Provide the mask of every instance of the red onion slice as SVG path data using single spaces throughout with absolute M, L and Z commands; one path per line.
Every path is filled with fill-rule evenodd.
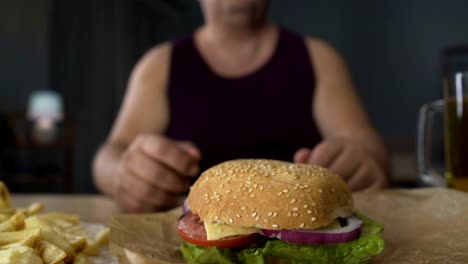
M 187 199 L 185 199 L 183 205 L 183 213 L 186 214 L 191 213 L 190 209 L 188 209 L 188 207 L 187 203 L 188 203 Z
M 275 237 L 281 240 L 289 243 L 300 244 L 331 244 L 348 242 L 358 238 L 361 233 L 363 221 L 356 216 L 348 217 L 348 224 L 342 228 L 329 230 L 306 230 L 302 229 L 292 230 L 270 230 L 262 229 L 261 232 L 267 237 L 271 238 Z

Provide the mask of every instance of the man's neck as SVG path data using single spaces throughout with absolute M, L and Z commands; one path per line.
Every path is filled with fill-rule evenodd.
M 236 46 L 244 44 L 254 43 L 260 40 L 264 37 L 265 33 L 272 28 L 272 24 L 265 22 L 260 24 L 249 26 L 232 26 L 224 25 L 206 24 L 202 29 L 205 39 L 213 44 L 221 44 L 228 47 L 232 45 L 232 46 Z

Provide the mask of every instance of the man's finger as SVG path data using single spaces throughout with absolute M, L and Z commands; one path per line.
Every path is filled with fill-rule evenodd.
M 353 148 L 344 148 L 342 152 L 336 158 L 329 167 L 329 169 L 333 171 L 342 177 L 346 180 L 350 178 L 359 168 L 360 161 L 361 157 L 359 157 L 359 154 L 354 152 Z
M 145 203 L 140 201 L 136 198 L 130 193 L 125 190 L 122 189 L 116 197 L 116 201 L 117 200 L 119 205 L 124 212 L 131 213 L 141 213 L 153 211 L 151 205 Z
M 173 171 L 169 169 L 160 163 L 154 160 L 149 157 L 144 153 L 137 151 L 123 157 L 126 159 L 125 164 L 127 165 L 126 168 L 131 173 L 142 180 L 148 185 L 161 188 L 168 191 L 173 192 L 180 193 L 188 191 L 190 184 L 188 180 L 183 178 Z
M 371 173 L 371 168 L 369 164 L 370 163 L 364 163 L 348 181 L 349 188 L 353 191 L 359 191 L 364 189 L 372 185 L 373 181 Z
M 160 162 L 166 166 L 185 176 L 194 176 L 198 173 L 199 169 L 198 164 L 198 160 L 190 155 L 185 150 L 180 147 L 173 141 L 164 137 L 156 136 L 145 136 L 141 143 L 141 150 L 155 160 Z
M 293 161 L 297 163 L 306 163 L 308 160 L 310 156 L 311 152 L 311 150 L 307 148 L 301 148 L 294 154 Z
M 134 175 L 127 171 L 128 172 L 124 172 L 126 175 L 122 177 L 123 179 L 122 183 L 124 184 L 121 189 L 125 193 L 130 196 L 135 200 L 143 204 L 149 205 L 153 208 L 166 207 L 173 207 L 177 202 L 180 196 L 174 193 L 168 192 L 161 189 L 151 185 Z
M 342 146 L 340 144 L 334 143 L 330 141 L 325 140 L 320 143 L 312 150 L 308 163 L 313 164 L 319 165 L 325 167 L 329 167 L 342 150 Z
M 177 142 L 177 145 L 187 152 L 191 157 L 197 160 L 200 160 L 201 158 L 201 152 L 195 144 L 189 141 L 183 141 L 181 142 Z

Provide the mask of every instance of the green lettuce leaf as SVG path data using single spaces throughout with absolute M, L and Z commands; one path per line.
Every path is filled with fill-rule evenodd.
M 361 235 L 358 239 L 345 243 L 325 245 L 300 245 L 290 244 L 277 239 L 269 240 L 262 246 L 257 248 L 237 249 L 218 249 L 213 247 L 209 248 L 201 247 L 188 243 L 184 242 L 181 247 L 182 252 L 187 263 L 192 264 L 202 264 L 211 263 L 232 264 L 236 263 L 249 264 L 264 264 L 266 257 L 274 257 L 288 260 L 292 264 L 312 263 L 323 264 L 357 264 L 368 263 L 372 256 L 379 254 L 384 249 L 385 243 L 381 236 L 383 230 L 383 226 L 368 218 L 361 214 L 356 213 L 357 216 L 362 219 L 364 223 Z

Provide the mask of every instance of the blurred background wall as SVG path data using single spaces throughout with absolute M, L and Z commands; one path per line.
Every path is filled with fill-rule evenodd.
M 121 102 L 129 72 L 140 56 L 150 47 L 196 28 L 202 22 L 196 0 L 109 0 L 105 1 L 15 0 L 0 0 L 0 109 L 3 113 L 22 112 L 26 110 L 28 96 L 34 90 L 50 88 L 59 92 L 64 98 L 67 123 L 73 131 L 72 152 L 74 178 L 72 192 L 93 192 L 90 167 L 93 154 L 106 137 Z M 418 108 L 425 102 L 442 96 L 439 60 L 441 50 L 446 46 L 468 42 L 468 34 L 466 34 L 468 2 L 461 0 L 438 1 L 434 0 L 385 0 L 381 1 L 361 0 L 354 1 L 336 0 L 325 1 L 307 0 L 272 1 L 271 17 L 286 27 L 307 35 L 320 37 L 328 41 L 338 49 L 347 61 L 358 89 L 375 125 L 381 132 L 396 158 L 404 156 L 409 158 L 408 162 L 414 162 L 414 146 Z

